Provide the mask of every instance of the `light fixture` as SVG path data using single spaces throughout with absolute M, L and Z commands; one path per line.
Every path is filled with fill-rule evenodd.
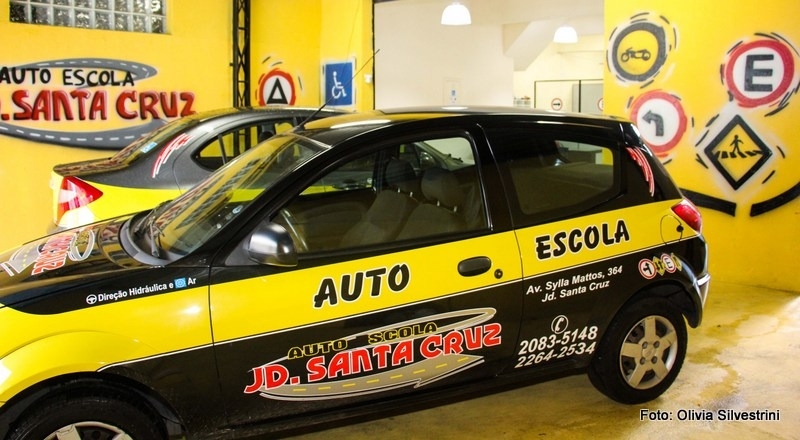
M 471 18 L 470 13 L 466 6 L 463 5 L 457 1 L 455 1 L 447 6 L 442 13 L 441 22 L 442 25 L 467 25 L 471 24 Z
M 573 27 L 564 25 L 566 26 L 561 26 L 556 29 L 553 39 L 553 42 L 558 43 L 577 43 L 578 39 L 577 31 Z

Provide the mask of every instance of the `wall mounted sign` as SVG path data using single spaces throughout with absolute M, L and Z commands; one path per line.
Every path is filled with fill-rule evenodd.
M 353 85 L 353 75 L 355 75 L 355 60 L 348 61 L 325 63 L 322 67 L 322 71 L 324 98 L 324 102 L 328 105 L 336 107 L 345 106 L 350 106 L 355 104 L 355 89 Z
M 696 204 L 734 216 L 741 215 L 758 216 L 780 207 L 800 197 L 800 181 L 795 170 L 800 166 L 793 136 L 796 119 L 785 115 L 800 87 L 797 65 L 800 53 L 788 37 L 777 32 L 751 31 L 742 33 L 742 23 L 751 23 L 750 17 L 740 20 L 734 11 L 716 18 L 721 23 L 739 23 L 735 26 L 720 26 L 712 32 L 696 24 L 697 9 L 672 4 L 660 10 L 635 13 L 622 20 L 610 31 L 606 56 L 610 76 L 617 85 L 607 92 L 616 108 L 605 110 L 615 115 L 619 102 L 624 105 L 623 113 L 637 124 L 644 140 L 665 165 L 677 163 L 671 171 Z M 678 46 L 679 37 L 693 44 Z
M 350 61 L 325 63 L 323 66 L 323 80 L 324 102 L 331 106 L 351 106 L 355 104 L 355 92 L 353 82 L 355 67 L 355 60 Z
M 72 58 L 68 59 L 46 60 L 18 65 L 0 65 L 0 134 L 38 142 L 85 148 L 120 149 L 138 137 L 162 125 L 169 119 L 185 116 L 194 113 L 195 93 L 188 91 L 142 89 L 139 83 L 157 75 L 157 68 L 135 61 L 100 58 Z M 98 130 L 97 126 L 108 126 L 112 128 Z

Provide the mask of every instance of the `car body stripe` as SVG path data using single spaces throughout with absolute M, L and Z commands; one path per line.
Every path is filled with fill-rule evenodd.
M 361 315 L 378 310 L 386 310 L 450 296 L 456 293 L 464 294 L 487 289 L 495 289 L 507 283 L 521 281 L 521 269 L 517 242 L 514 232 L 504 232 L 443 244 L 303 269 L 302 264 L 295 270 L 242 280 L 218 284 L 212 279 L 211 298 L 215 340 L 219 342 L 234 340 L 256 334 L 264 334 Z M 459 262 L 476 256 L 485 256 L 491 259 L 491 270 L 476 276 L 463 276 L 458 273 Z M 407 267 L 407 275 L 401 270 L 392 270 L 397 267 Z
M 521 229 L 517 231 L 523 263 L 524 278 L 528 278 L 629 254 L 664 245 L 664 239 L 661 234 L 661 219 L 666 216 L 674 217 L 683 227 L 684 240 L 699 235 L 673 213 L 670 208 L 680 200 L 668 200 L 644 205 L 575 218 Z
M 454 293 L 449 295 L 398 305 L 384 309 L 368 311 L 354 315 L 345 316 L 325 321 L 314 322 L 275 330 L 246 336 L 237 338 L 222 340 L 217 340 L 213 343 L 216 345 L 240 342 L 270 336 L 293 332 L 297 330 L 321 326 L 347 320 L 381 314 L 405 308 L 424 304 L 437 302 L 461 296 L 480 292 L 501 287 L 520 283 L 520 280 L 514 280 L 505 282 L 466 291 Z M 520 296 L 523 292 L 521 286 L 520 288 Z

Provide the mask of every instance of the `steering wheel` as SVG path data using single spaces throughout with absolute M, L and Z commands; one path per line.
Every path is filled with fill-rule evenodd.
M 278 216 L 282 219 L 285 224 L 286 228 L 295 244 L 296 249 L 298 253 L 308 252 L 308 246 L 305 239 L 298 231 L 296 225 L 296 221 L 294 217 L 288 209 L 284 208 L 279 211 Z

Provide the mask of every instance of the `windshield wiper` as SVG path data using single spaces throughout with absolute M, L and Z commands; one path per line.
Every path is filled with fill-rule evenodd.
M 150 211 L 135 232 L 136 237 L 142 237 L 142 236 L 146 230 L 150 238 L 150 254 L 156 258 L 160 258 L 160 247 L 161 245 L 160 238 L 163 234 L 163 232 L 156 223 L 160 209 L 171 201 L 165 201 L 160 203 Z
M 148 229 L 150 236 L 150 245 L 151 249 L 150 252 L 152 256 L 156 258 L 160 258 L 160 251 L 159 251 L 161 244 L 160 238 L 163 234 L 163 231 L 157 226 L 156 221 L 157 215 L 156 217 L 155 210 L 148 223 Z

